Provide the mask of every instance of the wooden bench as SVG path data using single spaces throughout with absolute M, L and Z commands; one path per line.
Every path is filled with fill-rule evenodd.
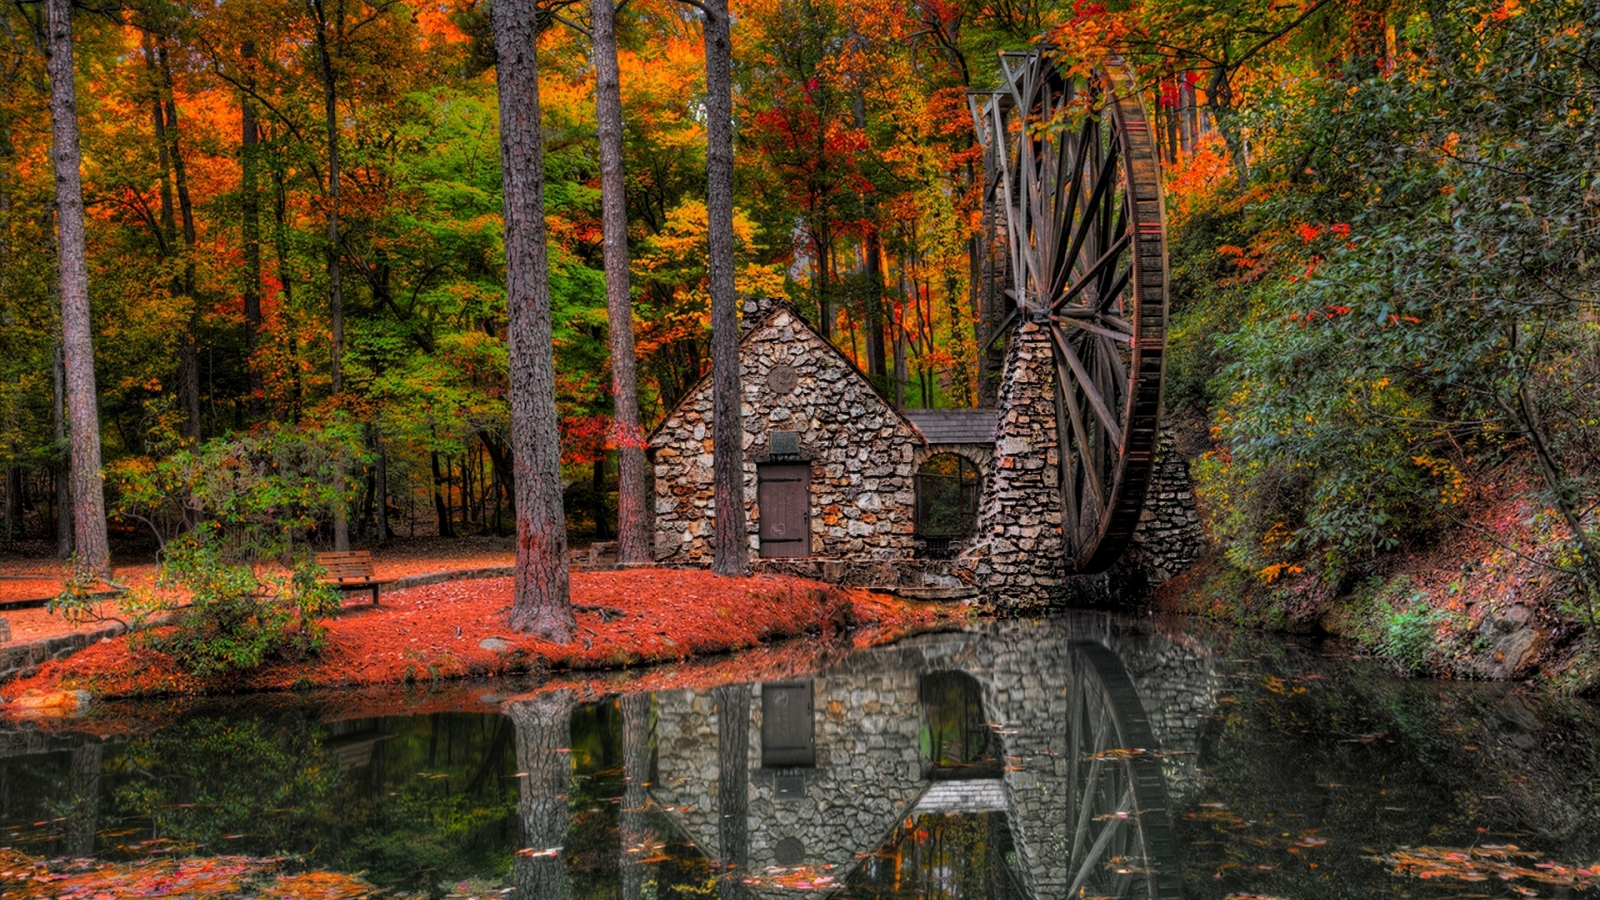
M 327 571 L 325 582 L 344 592 L 371 589 L 373 606 L 378 604 L 380 587 L 398 579 L 380 579 L 375 577 L 373 560 L 369 551 L 322 552 L 316 555 L 316 562 Z

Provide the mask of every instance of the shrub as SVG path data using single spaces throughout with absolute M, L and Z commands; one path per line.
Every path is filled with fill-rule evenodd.
M 322 569 L 304 558 L 294 560 L 287 575 L 263 574 L 251 565 L 227 559 L 218 549 L 213 528 L 202 527 L 169 543 L 164 550 L 158 586 L 181 586 L 192 593 L 191 605 L 178 611 L 173 632 L 151 639 L 196 675 L 206 675 L 253 668 L 273 658 L 301 658 L 322 648 L 328 630 L 321 622 L 339 609 L 339 596 L 332 587 L 321 582 Z

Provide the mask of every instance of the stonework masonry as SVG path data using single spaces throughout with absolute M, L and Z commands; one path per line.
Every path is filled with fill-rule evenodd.
M 992 444 L 931 444 L 848 359 L 807 325 L 793 308 L 779 300 L 753 299 L 747 303 L 740 349 L 744 438 L 744 490 L 750 546 L 758 569 L 857 585 L 985 592 L 1000 611 L 1105 603 L 1168 580 L 1193 562 L 1203 543 L 1188 473 L 1170 430 L 1163 430 L 1144 512 L 1126 557 L 1108 576 L 1069 577 L 1063 542 L 1055 370 L 1047 325 L 1030 321 L 1020 323 L 1008 353 Z M 655 558 L 664 565 L 709 566 L 714 518 L 710 383 L 703 378 L 650 437 L 655 487 Z M 915 472 L 935 453 L 956 453 L 974 462 L 983 479 L 976 528 L 956 561 L 917 560 Z M 761 559 L 759 473 L 763 462 L 800 463 L 809 469 L 805 553 L 798 559 Z
M 1000 391 L 1000 403 L 992 470 L 981 497 L 976 534 L 963 558 L 970 560 L 977 581 L 996 594 L 996 604 L 1002 607 L 1032 605 L 1049 599 L 1062 582 L 1065 566 L 1061 526 L 1060 459 L 1056 424 L 1053 361 L 1048 328 L 1041 323 L 1023 322 L 1012 342 Z
M 823 340 L 787 304 L 775 303 L 747 329 L 741 343 L 742 414 L 744 429 L 744 491 L 752 555 L 759 555 L 758 462 L 779 459 L 771 446 L 774 432 L 795 432 L 799 453 L 782 456 L 810 466 L 810 555 L 883 560 L 909 558 L 915 553 L 913 463 L 924 442 L 917 432 L 840 353 Z M 711 423 L 712 401 L 709 379 L 703 379 L 649 439 L 655 470 L 655 559 L 665 564 L 708 565 L 711 561 L 714 514 Z
M 746 826 L 751 870 L 781 864 L 779 842 L 801 847 L 805 863 L 840 880 L 881 844 L 934 787 L 918 737 L 926 722 L 919 686 L 926 674 L 955 671 L 974 678 L 981 697 L 983 719 L 998 731 L 1006 765 L 1004 775 L 970 792 L 974 811 L 1003 806 L 1017 844 L 1021 873 L 1034 897 L 1063 896 L 1072 876 L 1067 864 L 1080 811 L 1072 806 L 1069 761 L 1091 749 L 1094 734 L 1070 728 L 1072 706 L 1100 697 L 1110 673 L 1085 647 L 1109 649 L 1112 666 L 1135 684 L 1137 707 L 1114 712 L 1148 718 L 1159 749 L 1189 751 L 1172 755 L 1165 772 L 1171 798 L 1192 799 L 1201 785 L 1192 754 L 1199 746 L 1202 721 L 1214 707 L 1219 681 L 1212 653 L 1198 644 L 1165 638 L 1147 628 L 1084 615 L 1053 621 L 1044 631 L 1011 621 L 992 621 L 970 631 L 922 636 L 852 656 L 809 676 L 814 690 L 815 767 L 776 769 L 762 768 L 762 685 L 749 686 Z M 660 779 L 649 788 L 652 798 L 693 842 L 715 849 L 719 830 L 717 712 L 710 692 L 687 690 L 657 693 L 656 726 Z M 1167 806 L 1139 809 L 1149 829 L 1170 822 Z M 821 894 L 757 888 L 754 897 L 813 898 Z M 778 786 L 785 775 L 792 786 L 787 795 Z
M 1149 484 L 1144 510 L 1123 563 L 1141 575 L 1148 584 L 1157 585 L 1174 577 L 1193 563 L 1203 549 L 1204 540 L 1187 465 L 1176 449 L 1175 437 L 1170 427 L 1164 427 L 1159 438 L 1153 474 Z

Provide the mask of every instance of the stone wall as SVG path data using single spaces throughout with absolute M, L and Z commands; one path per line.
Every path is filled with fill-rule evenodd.
M 1045 325 L 1029 321 L 1020 326 L 1009 353 L 1001 394 L 993 462 L 981 499 L 976 533 L 964 557 L 971 560 L 976 579 L 995 594 L 997 607 L 1007 610 L 1048 600 L 1065 575 L 1060 486 L 1060 463 L 1055 408 L 1055 382 L 1049 332 Z
M 1123 564 L 1141 575 L 1149 585 L 1157 585 L 1174 577 L 1193 563 L 1203 548 L 1204 541 L 1186 461 L 1176 449 L 1174 435 L 1170 427 L 1164 427 L 1160 436 L 1144 509 Z
M 808 327 L 792 308 L 778 303 L 745 332 L 740 352 L 743 395 L 745 498 L 752 555 L 759 555 L 757 487 L 757 463 L 769 459 L 773 431 L 798 432 L 800 460 L 810 463 L 810 554 L 841 558 L 898 559 L 914 553 L 914 458 L 922 441 L 912 427 L 878 394 L 858 369 Z M 655 554 L 658 562 L 707 566 L 712 558 L 713 491 L 710 381 L 704 378 L 650 438 L 655 480 Z

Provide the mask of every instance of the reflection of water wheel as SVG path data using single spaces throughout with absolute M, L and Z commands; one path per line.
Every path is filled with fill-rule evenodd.
M 1072 643 L 1072 695 L 1068 724 L 1068 789 L 1073 793 L 1066 808 L 1077 818 L 1069 823 L 1066 897 L 1106 897 L 1163 900 L 1181 897 L 1181 885 L 1165 780 L 1150 727 L 1138 695 L 1116 655 L 1098 643 Z
M 1129 71 L 1116 59 L 1089 81 L 1063 73 L 1046 51 L 1002 55 L 1006 86 L 973 111 L 986 142 L 986 167 L 998 173 L 988 239 L 1005 243 L 1008 270 L 990 296 L 1002 296 L 1013 313 L 1049 323 L 1055 359 L 1065 555 L 1078 573 L 1099 573 L 1116 561 L 1132 536 L 1141 514 L 1158 434 L 1166 324 L 1167 280 L 1163 206 L 1155 145 Z

